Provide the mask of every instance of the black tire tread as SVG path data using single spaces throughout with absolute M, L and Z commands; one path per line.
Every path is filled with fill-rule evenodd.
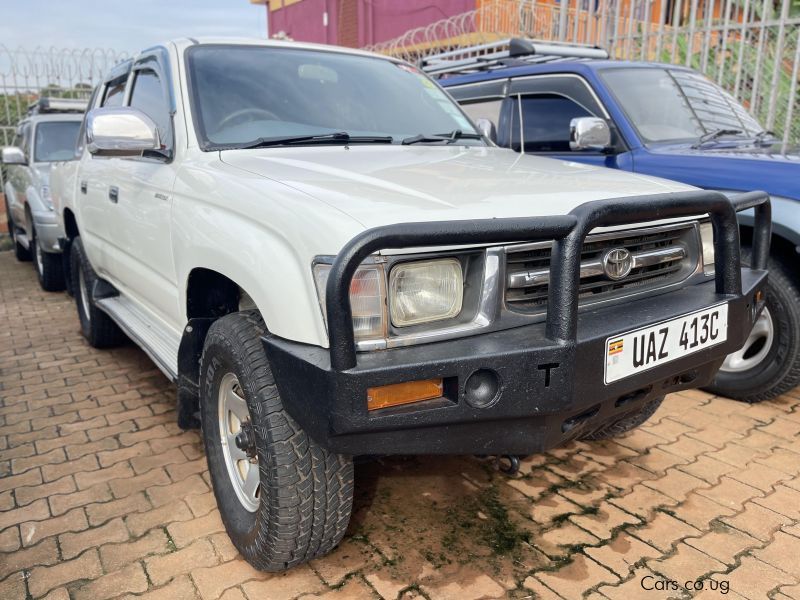
M 592 441 L 600 441 L 618 437 L 638 427 L 648 420 L 656 411 L 664 400 L 664 395 L 649 401 L 640 409 L 582 437 L 581 440 Z
M 71 266 L 72 284 L 75 291 L 74 296 L 83 335 L 93 348 L 108 348 L 118 346 L 126 340 L 126 336 L 115 322 L 104 312 L 95 305 L 90 297 L 89 301 L 91 314 L 88 323 L 82 317 L 82 313 L 79 280 L 81 269 L 86 269 L 87 285 L 90 289 L 97 277 L 85 253 L 80 236 L 73 240 L 71 247 Z
M 42 269 L 40 272 L 34 255 L 34 265 L 40 285 L 44 291 L 55 292 L 65 290 L 65 281 L 62 257 L 60 254 L 49 253 L 42 251 L 43 262 Z M 32 245 L 39 244 L 34 229 L 34 234 L 31 243 Z
M 207 366 L 213 357 L 208 355 L 209 342 L 225 345 L 229 351 L 242 358 L 241 363 L 248 372 L 240 383 L 245 391 L 257 437 L 262 491 L 255 536 L 249 540 L 231 538 L 250 565 L 264 571 L 281 571 L 326 554 L 340 542 L 348 525 L 353 499 L 353 467 L 351 458 L 332 453 L 315 443 L 284 409 L 260 339 L 267 331 L 258 311 L 245 311 L 225 316 L 214 323 L 209 331 L 201 361 L 201 373 L 207 373 Z M 224 487 L 215 483 L 214 490 L 218 498 Z
M 783 372 L 776 375 L 766 389 L 758 391 L 740 386 L 728 386 L 716 379 L 705 389 L 710 392 L 747 403 L 757 403 L 773 399 L 791 390 L 800 385 L 800 289 L 788 268 L 779 260 L 771 258 L 769 262 L 769 286 L 774 288 L 780 286 L 782 293 L 786 295 L 785 309 L 794 313 L 794 320 L 798 325 L 794 339 L 789 341 L 790 347 L 786 352 L 787 363 Z M 744 259 L 750 256 L 744 252 Z

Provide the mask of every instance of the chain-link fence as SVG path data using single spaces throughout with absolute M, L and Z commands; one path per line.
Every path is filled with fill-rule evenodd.
M 738 100 L 768 129 L 776 133 L 783 142 L 784 151 L 800 143 L 800 17 L 792 17 L 792 0 L 755 0 L 562 0 L 558 5 L 551 0 L 485 0 L 480 8 L 412 30 L 397 38 L 374 46 L 369 49 L 414 61 L 425 55 L 514 36 L 522 36 L 540 40 L 582 43 L 603 46 L 617 59 L 645 60 L 687 65 L 699 70 L 726 89 Z
M 41 97 L 68 98 L 88 98 L 97 82 L 109 69 L 127 55 L 110 49 L 74 49 L 38 48 L 31 50 L 21 49 L 11 50 L 0 44 L 0 145 L 10 145 L 14 139 L 17 124 L 28 112 L 29 107 Z M 3 176 L 0 169 L 0 185 Z

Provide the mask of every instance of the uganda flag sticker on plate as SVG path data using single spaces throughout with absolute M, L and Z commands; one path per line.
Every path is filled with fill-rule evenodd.
M 618 339 L 610 341 L 608 345 L 608 356 L 612 356 L 621 353 L 623 350 L 624 342 L 623 338 L 618 338 Z

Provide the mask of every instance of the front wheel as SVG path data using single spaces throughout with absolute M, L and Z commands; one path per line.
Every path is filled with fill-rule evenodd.
M 350 457 L 332 453 L 316 443 L 284 409 L 260 338 L 267 332 L 263 322 L 256 311 L 245 311 L 223 317 L 212 324 L 205 341 L 201 362 L 200 394 L 202 427 L 208 465 L 221 518 L 234 545 L 253 567 L 267 571 L 281 571 L 323 555 L 332 550 L 342 539 L 350 518 L 353 493 L 353 465 Z
M 65 282 L 62 258 L 61 254 L 48 253 L 43 250 L 37 236 L 34 228 L 31 243 L 34 256 L 34 265 L 41 288 L 46 291 L 62 291 L 65 287 Z
M 769 277 L 766 289 L 766 303 L 743 347 L 738 351 L 727 356 L 712 384 L 707 389 L 714 393 L 751 403 L 772 399 L 792 389 L 800 383 L 800 292 L 796 280 L 781 262 L 771 258 L 769 266 Z

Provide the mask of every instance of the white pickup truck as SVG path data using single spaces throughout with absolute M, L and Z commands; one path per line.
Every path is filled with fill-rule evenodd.
M 763 304 L 770 223 L 768 197 L 756 192 L 734 199 L 649 177 L 515 153 L 492 145 L 443 90 L 412 65 L 391 58 L 339 48 L 269 41 L 184 39 L 157 46 L 116 67 L 98 87 L 83 126 L 79 161 L 61 164 L 52 174 L 52 191 L 66 235 L 61 245 L 71 253 L 71 275 L 81 328 L 92 346 L 111 346 L 129 335 L 178 386 L 178 421 L 184 428 L 201 424 L 215 493 L 229 536 L 247 560 L 260 569 L 283 570 L 332 550 L 346 531 L 353 493 L 352 455 L 428 453 L 523 454 L 545 450 L 573 439 L 600 439 L 625 432 L 648 419 L 668 392 L 709 384 L 726 355 L 742 345 Z M 754 206 L 758 215 L 753 268 L 740 269 L 736 211 Z

